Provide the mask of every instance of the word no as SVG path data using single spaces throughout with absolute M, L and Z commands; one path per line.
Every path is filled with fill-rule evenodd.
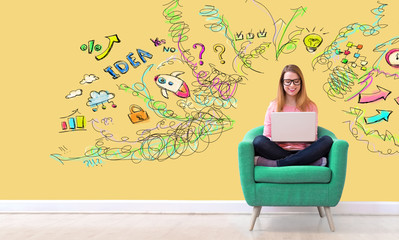
M 121 60 L 114 63 L 115 68 L 122 74 L 124 74 L 128 72 L 129 68 L 129 66 L 126 62 Z M 146 57 L 151 59 L 153 55 L 147 52 L 140 49 L 137 49 L 137 53 L 143 63 L 147 63 L 146 62 L 145 56 Z M 133 53 L 130 52 L 126 57 L 130 63 L 134 68 L 136 68 L 142 63 L 135 61 L 137 60 L 133 57 Z M 120 77 L 120 75 L 115 73 L 115 72 L 112 68 L 112 66 L 109 66 L 103 70 L 108 73 L 114 78 L 112 79 L 116 79 Z
M 173 47 L 168 47 L 168 48 L 164 46 L 163 51 L 164 52 L 172 52 L 172 53 L 176 52 L 176 49 Z

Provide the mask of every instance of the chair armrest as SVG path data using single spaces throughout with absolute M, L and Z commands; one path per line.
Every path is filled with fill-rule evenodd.
M 263 134 L 263 128 L 265 127 L 261 126 L 259 126 L 249 130 L 245 135 L 242 141 L 247 141 L 251 142 L 252 145 L 252 142 L 255 138 L 256 137 Z
M 254 169 L 254 150 L 253 143 L 247 139 L 240 142 L 238 146 L 238 152 L 239 170 L 241 185 L 244 195 L 246 201 L 247 201 L 248 205 L 253 206 L 252 202 L 255 200 L 255 192 Z
M 347 141 L 338 139 L 334 139 L 334 141 L 330 151 L 328 159 L 329 163 L 329 167 L 332 172 L 331 180 L 329 186 L 330 206 L 334 206 L 337 205 L 341 197 L 344 186 L 346 176 L 347 162 L 347 155 L 349 146 Z

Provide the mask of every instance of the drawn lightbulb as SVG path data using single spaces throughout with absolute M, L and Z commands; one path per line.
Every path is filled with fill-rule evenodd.
M 303 41 L 306 47 L 307 51 L 311 53 L 315 52 L 322 42 L 323 40 L 321 36 L 313 33 L 306 36 Z

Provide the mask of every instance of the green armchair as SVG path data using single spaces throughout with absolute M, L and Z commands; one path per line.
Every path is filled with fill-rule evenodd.
M 238 149 L 239 170 L 242 189 L 246 201 L 248 205 L 253 206 L 253 212 L 250 227 L 250 231 L 252 231 L 256 220 L 259 216 L 262 206 L 313 206 L 317 207 L 320 217 L 324 217 L 323 206 L 331 231 L 335 231 L 330 208 L 336 206 L 340 200 L 345 182 L 347 161 L 348 143 L 344 140 L 340 140 L 330 131 L 319 126 L 318 129 L 318 137 L 326 135 L 330 136 L 334 141 L 328 156 L 328 167 L 310 166 L 265 167 L 259 166 L 254 166 L 254 148 L 252 142 L 255 137 L 263 134 L 263 126 L 259 126 L 247 132 L 243 139 L 239 144 Z

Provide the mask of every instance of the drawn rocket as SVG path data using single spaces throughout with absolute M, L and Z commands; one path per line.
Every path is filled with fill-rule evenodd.
M 185 72 L 174 72 L 169 75 L 165 74 L 157 75 L 154 79 L 157 85 L 161 88 L 161 92 L 164 97 L 168 99 L 168 95 L 167 91 L 171 91 L 172 92 L 179 97 L 184 98 L 186 98 L 190 96 L 189 88 L 185 82 L 179 78 L 177 77 L 180 75 L 184 73 Z

